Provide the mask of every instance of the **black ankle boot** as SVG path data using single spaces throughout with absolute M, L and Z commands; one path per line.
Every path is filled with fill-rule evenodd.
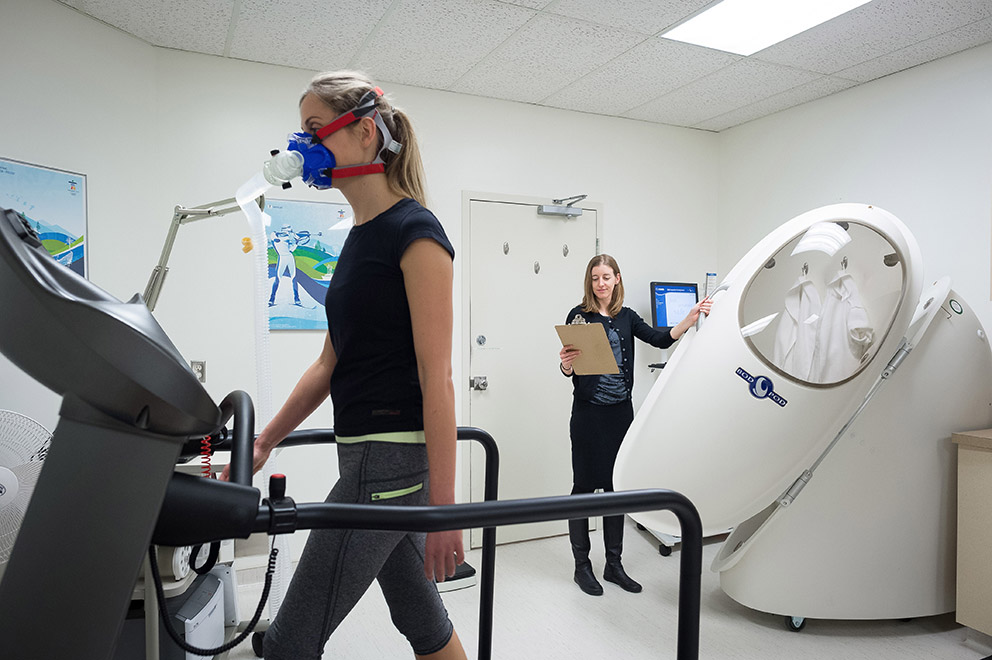
M 621 563 L 618 561 L 614 563 L 608 563 L 604 570 L 604 580 L 616 584 L 626 591 L 633 593 L 638 593 L 642 591 L 642 586 L 627 575 L 624 570 Z
M 592 571 L 592 567 L 588 557 L 590 549 L 590 543 L 588 527 L 588 519 L 568 520 L 570 541 L 575 564 L 574 580 L 583 592 L 596 596 L 604 594 L 602 586 L 596 579 Z
M 642 591 L 642 586 L 627 575 L 621 563 L 624 517 L 620 516 L 608 516 L 603 518 L 604 538 L 606 553 L 606 566 L 604 570 L 604 580 L 616 584 L 628 592 L 637 593 Z
M 603 594 L 603 587 L 596 579 L 592 571 L 591 563 L 587 562 L 584 564 L 576 564 L 574 575 L 574 581 L 584 593 L 595 596 L 599 596 Z

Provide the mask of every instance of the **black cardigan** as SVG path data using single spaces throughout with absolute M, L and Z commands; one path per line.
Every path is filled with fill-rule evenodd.
M 568 313 L 565 323 L 571 323 L 576 315 L 580 315 L 587 323 L 597 322 L 602 324 L 607 332 L 610 327 L 616 329 L 620 339 L 622 361 L 621 370 L 623 374 L 628 395 L 632 392 L 633 384 L 634 346 L 633 338 L 635 337 L 653 346 L 664 349 L 670 347 L 676 340 L 672 338 L 670 328 L 657 330 L 648 325 L 636 312 L 624 306 L 615 318 L 610 318 L 595 312 L 591 313 L 582 311 L 581 306 L 576 306 Z M 595 393 L 599 377 L 598 375 L 578 376 L 574 374 L 564 374 L 573 380 L 573 397 L 585 401 L 591 401 Z

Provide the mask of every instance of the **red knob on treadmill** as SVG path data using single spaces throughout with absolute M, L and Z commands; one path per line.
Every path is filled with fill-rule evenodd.
M 281 499 L 285 497 L 286 487 L 286 478 L 284 474 L 274 474 L 270 477 L 269 490 L 269 498 L 273 500 Z

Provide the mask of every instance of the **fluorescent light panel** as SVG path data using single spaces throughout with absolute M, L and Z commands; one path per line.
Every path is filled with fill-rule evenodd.
M 661 36 L 665 38 L 747 56 L 865 4 L 871 0 L 724 0 Z

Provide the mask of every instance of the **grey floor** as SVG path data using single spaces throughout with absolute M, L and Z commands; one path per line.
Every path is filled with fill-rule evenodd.
M 670 558 L 660 556 L 656 539 L 627 522 L 624 559 L 628 572 L 645 586 L 641 594 L 629 594 L 606 582 L 604 596 L 594 597 L 583 594 L 572 582 L 570 550 L 565 536 L 498 546 L 497 555 L 492 656 L 495 660 L 560 659 L 675 658 L 677 630 L 678 548 Z M 990 638 L 955 624 L 953 613 L 907 621 L 835 621 L 809 620 L 801 633 L 787 631 L 783 618 L 750 610 L 736 603 L 720 590 L 718 576 L 708 568 L 720 544 L 710 542 L 705 546 L 700 625 L 700 659 L 705 660 L 742 659 L 893 659 L 978 660 L 991 654 Z M 404 639 L 392 628 L 381 593 L 374 586 L 330 639 L 324 657 L 354 660 L 413 657 Z M 477 586 L 444 593 L 444 600 L 470 658 L 477 657 L 479 590 Z M 260 585 L 241 585 L 242 616 L 248 619 L 256 604 Z M 256 658 L 247 642 L 227 654 L 230 660 L 248 660 Z M 601 534 L 594 531 L 595 571 L 602 574 Z M 481 551 L 470 551 L 467 559 L 475 568 L 480 566 Z

